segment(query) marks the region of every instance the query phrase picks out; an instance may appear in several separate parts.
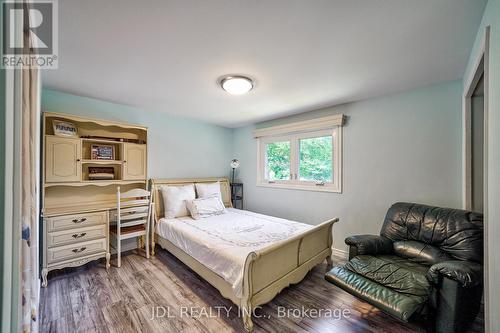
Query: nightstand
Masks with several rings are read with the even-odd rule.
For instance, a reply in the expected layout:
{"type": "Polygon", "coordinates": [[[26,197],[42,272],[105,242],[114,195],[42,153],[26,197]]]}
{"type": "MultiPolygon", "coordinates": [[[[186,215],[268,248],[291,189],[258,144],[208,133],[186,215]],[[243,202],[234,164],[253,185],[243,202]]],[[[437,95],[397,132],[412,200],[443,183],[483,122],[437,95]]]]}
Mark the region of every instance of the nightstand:
{"type": "Polygon", "coordinates": [[[243,183],[232,183],[230,184],[231,190],[231,200],[233,207],[239,209],[243,209],[243,183]]]}

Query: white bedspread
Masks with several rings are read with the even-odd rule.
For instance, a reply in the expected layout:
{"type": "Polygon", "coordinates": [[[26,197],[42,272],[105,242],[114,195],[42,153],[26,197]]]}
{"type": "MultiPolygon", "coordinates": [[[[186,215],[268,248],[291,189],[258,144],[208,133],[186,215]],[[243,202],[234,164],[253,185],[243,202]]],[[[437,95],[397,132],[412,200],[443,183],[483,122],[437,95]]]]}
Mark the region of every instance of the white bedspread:
{"type": "Polygon", "coordinates": [[[252,251],[261,249],[310,229],[313,226],[288,220],[231,208],[226,213],[221,215],[195,220],[190,217],[184,217],[172,219],[160,219],[156,232],[162,237],[168,240],[230,283],[237,297],[241,297],[244,265],[247,255],[252,251]]]}

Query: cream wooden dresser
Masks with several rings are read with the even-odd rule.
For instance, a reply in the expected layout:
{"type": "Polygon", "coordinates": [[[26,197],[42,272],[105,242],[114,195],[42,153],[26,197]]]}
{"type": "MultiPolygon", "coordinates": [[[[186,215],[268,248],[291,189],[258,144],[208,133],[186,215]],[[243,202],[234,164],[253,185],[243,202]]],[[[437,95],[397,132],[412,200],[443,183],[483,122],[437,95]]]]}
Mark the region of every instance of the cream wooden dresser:
{"type": "Polygon", "coordinates": [[[106,258],[106,268],[109,267],[110,254],[109,245],[109,212],[116,208],[116,190],[119,185],[122,192],[135,188],[147,188],[147,128],[139,126],[87,118],[64,114],[45,112],[43,116],[42,177],[42,214],[43,249],[42,286],[47,286],[47,276],[49,271],[62,268],[79,266],[97,259],[106,258]],[[77,137],[55,136],[54,124],[60,122],[70,123],[77,128],[77,137]],[[112,179],[104,179],[96,180],[96,173],[101,174],[104,169],[107,176],[112,175],[112,179]]]}

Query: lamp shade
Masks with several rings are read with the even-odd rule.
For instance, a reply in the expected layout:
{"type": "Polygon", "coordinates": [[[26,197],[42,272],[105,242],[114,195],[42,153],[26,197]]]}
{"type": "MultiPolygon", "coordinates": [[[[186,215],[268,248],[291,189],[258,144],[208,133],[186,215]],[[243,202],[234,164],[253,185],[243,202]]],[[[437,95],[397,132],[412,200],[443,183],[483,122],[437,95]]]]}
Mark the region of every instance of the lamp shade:
{"type": "Polygon", "coordinates": [[[231,168],[235,169],[239,167],[240,165],[240,164],[239,160],[235,159],[233,159],[230,164],[231,168]]]}

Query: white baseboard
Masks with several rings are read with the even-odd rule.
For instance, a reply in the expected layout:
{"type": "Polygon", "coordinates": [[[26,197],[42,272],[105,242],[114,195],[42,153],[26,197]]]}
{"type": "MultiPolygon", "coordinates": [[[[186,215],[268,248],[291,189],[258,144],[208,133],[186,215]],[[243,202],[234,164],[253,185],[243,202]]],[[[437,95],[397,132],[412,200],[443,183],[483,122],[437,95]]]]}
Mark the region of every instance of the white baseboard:
{"type": "Polygon", "coordinates": [[[332,253],[333,255],[341,257],[345,259],[348,259],[349,255],[348,251],[343,250],[334,248],[332,248],[332,253]]]}

